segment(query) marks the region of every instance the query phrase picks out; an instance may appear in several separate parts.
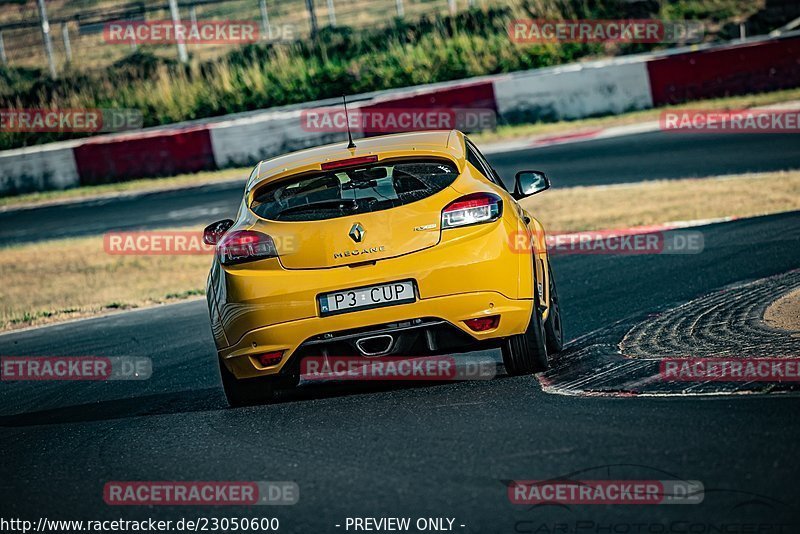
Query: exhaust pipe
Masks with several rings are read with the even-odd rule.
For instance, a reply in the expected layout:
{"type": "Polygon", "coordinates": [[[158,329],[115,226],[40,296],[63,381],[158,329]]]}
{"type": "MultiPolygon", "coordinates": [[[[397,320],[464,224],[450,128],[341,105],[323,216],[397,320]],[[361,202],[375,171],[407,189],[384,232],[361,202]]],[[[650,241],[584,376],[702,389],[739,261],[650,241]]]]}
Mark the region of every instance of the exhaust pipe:
{"type": "Polygon", "coordinates": [[[371,336],[358,339],[355,343],[356,347],[363,356],[368,357],[372,357],[384,355],[390,352],[394,344],[394,336],[387,334],[381,334],[383,335],[371,336]]]}

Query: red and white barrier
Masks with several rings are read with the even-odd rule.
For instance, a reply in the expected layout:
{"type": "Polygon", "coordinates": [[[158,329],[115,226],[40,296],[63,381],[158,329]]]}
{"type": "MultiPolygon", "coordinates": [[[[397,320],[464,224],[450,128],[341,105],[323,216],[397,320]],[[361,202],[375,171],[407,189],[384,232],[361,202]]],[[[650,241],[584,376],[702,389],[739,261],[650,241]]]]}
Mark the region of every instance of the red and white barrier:
{"type": "Polygon", "coordinates": [[[81,144],[74,149],[76,163],[82,186],[153,176],[166,176],[215,169],[216,165],[207,126],[198,126],[178,129],[124,134],[89,140],[81,144]]]}
{"type": "MultiPolygon", "coordinates": [[[[499,123],[578,119],[583,117],[619,113],[697,99],[780,89],[800,86],[800,33],[777,38],[758,38],[721,45],[637,55],[388,91],[350,97],[353,107],[368,111],[439,108],[487,109],[497,111],[499,123]]],[[[301,126],[302,109],[338,104],[331,100],[323,102],[311,102],[282,111],[270,110],[140,131],[0,152],[0,195],[127,180],[141,177],[162,176],[235,166],[245,166],[286,152],[345,139],[345,134],[309,130],[301,126]]]]}
{"type": "Polygon", "coordinates": [[[741,43],[681,53],[674,53],[653,58],[646,63],[654,107],[702,99],[785,89],[800,86],[800,37],[787,38],[741,43]]]}

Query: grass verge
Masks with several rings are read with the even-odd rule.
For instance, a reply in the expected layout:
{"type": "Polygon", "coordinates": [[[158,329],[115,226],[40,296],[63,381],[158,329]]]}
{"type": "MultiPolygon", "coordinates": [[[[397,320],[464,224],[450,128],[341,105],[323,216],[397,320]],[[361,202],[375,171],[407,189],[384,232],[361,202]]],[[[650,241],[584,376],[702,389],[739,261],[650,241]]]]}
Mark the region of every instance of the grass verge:
{"type": "Polygon", "coordinates": [[[212,259],[209,255],[186,256],[133,256],[111,255],[105,253],[102,236],[57,240],[5,248],[0,256],[0,274],[4,281],[0,295],[0,330],[7,330],[31,325],[35,325],[176,301],[204,294],[205,278],[212,259]]]}
{"type": "Polygon", "coordinates": [[[547,231],[560,233],[583,230],[611,229],[676,221],[706,219],[730,216],[745,217],[800,209],[800,171],[791,171],[745,174],[695,179],[663,180],[625,184],[557,189],[523,200],[523,206],[544,223],[547,231]]]}
{"type": "MultiPolygon", "coordinates": [[[[104,253],[102,235],[15,246],[3,249],[0,258],[0,276],[5,281],[0,288],[0,331],[170,302],[202,295],[211,258],[207,256],[116,256],[104,253]]],[[[579,187],[553,190],[525,201],[525,206],[542,221],[550,233],[652,224],[670,221],[728,216],[746,216],[800,209],[800,171],[754,174],[714,178],[648,182],[610,186],[579,187]]]]}

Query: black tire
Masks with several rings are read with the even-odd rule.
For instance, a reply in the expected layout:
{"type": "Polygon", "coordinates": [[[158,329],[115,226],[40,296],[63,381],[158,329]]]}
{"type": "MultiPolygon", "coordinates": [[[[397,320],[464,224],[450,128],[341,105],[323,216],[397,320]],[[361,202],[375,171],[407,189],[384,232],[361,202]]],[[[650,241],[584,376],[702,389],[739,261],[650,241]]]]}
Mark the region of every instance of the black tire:
{"type": "Polygon", "coordinates": [[[545,371],[548,367],[548,361],[545,329],[535,297],[533,309],[530,321],[525,333],[512,336],[506,339],[502,346],[502,352],[503,360],[507,373],[512,376],[527,375],[545,371]]]}
{"type": "Polygon", "coordinates": [[[552,270],[548,265],[549,281],[549,291],[550,297],[548,318],[545,322],[546,341],[548,354],[555,354],[560,352],[563,348],[564,343],[562,319],[555,280],[552,270]]]}
{"type": "Polygon", "coordinates": [[[231,373],[218,357],[221,380],[224,392],[228,402],[231,407],[235,407],[248,406],[267,403],[273,400],[276,387],[277,378],[267,377],[239,380],[231,373]]]}

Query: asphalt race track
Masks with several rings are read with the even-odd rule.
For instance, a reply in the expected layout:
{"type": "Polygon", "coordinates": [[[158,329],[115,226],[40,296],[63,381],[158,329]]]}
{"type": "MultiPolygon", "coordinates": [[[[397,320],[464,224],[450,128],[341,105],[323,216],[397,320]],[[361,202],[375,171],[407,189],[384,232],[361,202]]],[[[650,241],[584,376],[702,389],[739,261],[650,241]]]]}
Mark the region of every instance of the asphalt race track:
{"type": "MultiPolygon", "coordinates": [[[[104,519],[278,517],[282,532],[344,532],[346,517],[453,517],[456,532],[525,533],[800,533],[800,488],[796,457],[800,435],[797,393],[704,396],[568,395],[545,393],[537,377],[506,377],[497,351],[472,355],[496,361],[499,375],[491,380],[454,383],[305,383],[270,406],[228,410],[221,390],[204,300],[181,303],[0,335],[0,356],[123,356],[152,358],[154,372],[149,380],[104,382],[0,382],[0,438],[3,459],[0,474],[0,516],[30,519],[104,519]],[[107,506],[102,499],[106,481],[295,481],[301,490],[295,506],[231,507],[107,506]],[[509,503],[508,480],[566,479],[691,480],[704,484],[703,502],[690,505],[574,505],[522,506],[509,503]]],[[[800,211],[693,228],[703,233],[705,248],[699,255],[572,255],[553,258],[568,339],[574,340],[558,358],[556,369],[566,368],[588,341],[620,342],[609,338],[609,325],[629,324],[725,289],[800,269],[800,211]]],[[[537,167],[550,172],[559,186],[800,167],[800,147],[792,136],[697,136],[645,134],[491,156],[506,177],[516,168],[537,167]]],[[[0,214],[0,244],[99,233],[112,228],[153,228],[180,223],[200,225],[229,214],[239,205],[239,184],[0,214]]]]}
{"type": "Polygon", "coordinates": [[[713,176],[738,173],[775,171],[796,168],[800,159],[800,143],[790,135],[742,135],[720,134],[714,135],[661,132],[651,132],[639,134],[544,147],[486,156],[505,180],[512,180],[516,171],[537,166],[555,178],[557,186],[599,185],[647,180],[713,176]]]}
{"type": "MultiPolygon", "coordinates": [[[[644,180],[710,176],[733,173],[785,170],[800,167],[800,144],[793,134],[690,134],[654,132],[627,136],[493,154],[486,156],[508,184],[518,170],[534,168],[546,171],[553,179],[554,187],[632,182],[644,180]]],[[[103,233],[110,230],[128,230],[186,226],[203,226],[215,220],[235,215],[241,198],[243,182],[233,181],[228,183],[170,192],[155,193],[31,209],[0,211],[0,245],[103,233]]]]}
{"type": "MultiPolygon", "coordinates": [[[[489,381],[418,385],[307,384],[275,406],[228,410],[220,392],[204,301],[186,303],[1,335],[0,355],[150,356],[154,363],[152,379],[139,382],[73,383],[4,383],[0,389],[3,457],[0,497],[4,517],[79,519],[273,516],[280,518],[282,532],[339,532],[347,516],[455,517],[456,532],[550,532],[558,524],[622,528],[667,523],[708,529],[721,525],[761,524],[765,532],[794,532],[800,521],[800,487],[797,483],[798,398],[792,394],[721,397],[609,398],[544,394],[535,378],[499,376],[489,381]],[[296,506],[239,508],[109,507],[102,500],[104,482],[128,480],[286,480],[300,485],[300,501],[296,506]],[[704,502],[695,505],[522,507],[508,502],[505,484],[508,480],[562,478],[587,479],[685,479],[704,483],[704,502]]],[[[554,260],[569,339],[588,335],[616,321],[668,308],[737,282],[758,279],[797,268],[800,255],[800,211],[703,227],[706,248],[702,254],[662,256],[565,256],[554,260]]]]}

